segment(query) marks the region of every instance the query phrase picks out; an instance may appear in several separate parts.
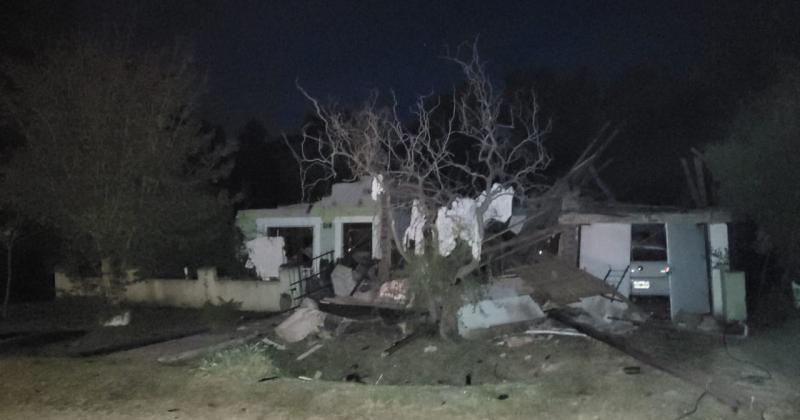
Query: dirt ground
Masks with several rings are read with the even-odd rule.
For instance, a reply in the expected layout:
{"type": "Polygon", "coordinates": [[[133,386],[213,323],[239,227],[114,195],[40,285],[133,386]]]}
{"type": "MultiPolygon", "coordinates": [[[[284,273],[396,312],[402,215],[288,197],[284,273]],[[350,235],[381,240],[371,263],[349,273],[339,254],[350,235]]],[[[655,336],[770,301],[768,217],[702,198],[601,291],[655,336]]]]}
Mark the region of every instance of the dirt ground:
{"type": "MultiPolygon", "coordinates": [[[[669,419],[792,419],[800,417],[798,358],[792,355],[800,333],[800,321],[794,320],[774,330],[731,343],[727,351],[709,339],[696,340],[701,347],[689,359],[695,364],[709,367],[733,381],[757,375],[758,370],[734,360],[730,355],[755,361],[769,369],[774,379],[751,385],[781,397],[764,404],[761,397],[735,412],[696,385],[650,367],[597,340],[581,337],[542,336],[512,349],[504,337],[446,343],[435,336],[423,334],[389,356],[380,356],[401,334],[398,328],[377,324],[333,339],[311,338],[289,346],[285,351],[265,349],[267,360],[278,368],[277,379],[248,367],[242,377],[201,369],[208,358],[170,367],[155,362],[152,352],[131,351],[93,357],[33,356],[10,353],[0,354],[0,418],[154,418],[173,419],[418,418],[669,419]],[[324,347],[298,363],[295,358],[317,343],[324,347]],[[299,376],[318,379],[301,380],[299,376]]],[[[183,315],[161,313],[165,325],[196,325],[177,321],[183,315]]],[[[203,318],[201,313],[193,313],[186,318],[203,318]]],[[[270,319],[258,323],[272,326],[270,319]]]]}
{"type": "MultiPolygon", "coordinates": [[[[553,376],[538,383],[522,384],[517,383],[464,386],[381,386],[325,381],[305,381],[289,378],[263,382],[199,375],[196,369],[188,366],[167,367],[144,361],[121,362],[105,359],[15,358],[0,361],[0,374],[4,379],[0,388],[0,418],[50,418],[67,419],[90,418],[234,419],[339,418],[469,418],[626,419],[653,419],[676,418],[692,408],[702,390],[689,388],[679,380],[654,371],[632,376],[619,372],[595,376],[593,370],[565,381],[553,376]]],[[[750,418],[745,412],[734,413],[710,398],[703,398],[694,416],[707,419],[750,418]]]]}
{"type": "Polygon", "coordinates": [[[366,383],[378,383],[388,385],[452,385],[456,386],[503,383],[536,383],[551,382],[553,386],[573,388],[579,392],[589,392],[594,386],[583,377],[582,372],[590,372],[604,376],[624,375],[623,370],[626,366],[642,366],[623,354],[598,341],[580,337],[536,336],[531,343],[510,348],[502,338],[452,342],[444,341],[432,334],[422,334],[388,356],[382,357],[382,352],[402,336],[399,328],[379,326],[328,340],[311,339],[289,346],[287,351],[272,351],[272,358],[285,374],[295,377],[300,376],[314,377],[320,371],[323,379],[338,381],[356,376],[366,383]],[[323,344],[323,348],[298,363],[295,358],[317,344],[323,344]]]}

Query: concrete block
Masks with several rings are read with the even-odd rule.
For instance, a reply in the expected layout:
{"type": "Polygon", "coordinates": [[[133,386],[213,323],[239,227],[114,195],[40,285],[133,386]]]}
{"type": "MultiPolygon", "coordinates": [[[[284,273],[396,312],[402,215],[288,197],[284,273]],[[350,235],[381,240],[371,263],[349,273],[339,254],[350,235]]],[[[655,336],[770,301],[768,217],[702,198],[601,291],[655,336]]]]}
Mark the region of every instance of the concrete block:
{"type": "Polygon", "coordinates": [[[476,303],[464,305],[457,313],[459,334],[463,337],[468,338],[476,335],[481,331],[497,326],[539,319],[546,316],[537,303],[528,295],[489,300],[483,300],[476,303]]]}

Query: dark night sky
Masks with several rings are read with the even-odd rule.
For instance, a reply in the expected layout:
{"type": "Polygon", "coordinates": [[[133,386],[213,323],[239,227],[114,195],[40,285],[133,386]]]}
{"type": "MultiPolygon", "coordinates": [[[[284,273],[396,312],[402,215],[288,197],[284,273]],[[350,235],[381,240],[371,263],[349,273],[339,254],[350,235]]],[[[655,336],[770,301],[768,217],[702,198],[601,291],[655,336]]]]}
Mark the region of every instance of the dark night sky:
{"type": "Polygon", "coordinates": [[[134,22],[137,33],[160,45],[180,35],[194,41],[198,58],[205,63],[210,76],[206,118],[233,131],[253,116],[265,122],[271,131],[296,130],[307,105],[293,84],[296,79],[313,95],[347,104],[360,101],[372,89],[394,89],[404,107],[419,95],[449,89],[459,78],[455,67],[439,58],[448,50],[479,36],[479,47],[493,77],[500,78],[513,69],[547,67],[556,69],[587,65],[601,76],[611,76],[637,63],[664,64],[677,69],[685,67],[689,41],[685,1],[647,2],[578,1],[516,1],[500,2],[447,0],[435,1],[247,1],[229,2],[193,1],[178,3],[140,2],[134,11],[127,2],[112,3],[99,10],[95,1],[77,8],[78,20],[86,28],[108,26],[109,22],[134,22]]]}

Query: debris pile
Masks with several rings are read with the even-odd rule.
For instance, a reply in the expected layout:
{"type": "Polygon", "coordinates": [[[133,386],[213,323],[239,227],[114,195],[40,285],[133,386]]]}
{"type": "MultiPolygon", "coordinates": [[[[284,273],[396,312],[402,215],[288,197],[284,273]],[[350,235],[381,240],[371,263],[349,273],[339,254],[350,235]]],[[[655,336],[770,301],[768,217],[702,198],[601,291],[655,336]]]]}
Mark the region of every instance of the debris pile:
{"type": "Polygon", "coordinates": [[[354,324],[358,322],[356,320],[321,311],[313,300],[306,298],[296,310],[275,328],[275,332],[279,338],[288,343],[295,343],[303,340],[310,335],[318,335],[326,338],[339,336],[345,333],[354,324]]]}

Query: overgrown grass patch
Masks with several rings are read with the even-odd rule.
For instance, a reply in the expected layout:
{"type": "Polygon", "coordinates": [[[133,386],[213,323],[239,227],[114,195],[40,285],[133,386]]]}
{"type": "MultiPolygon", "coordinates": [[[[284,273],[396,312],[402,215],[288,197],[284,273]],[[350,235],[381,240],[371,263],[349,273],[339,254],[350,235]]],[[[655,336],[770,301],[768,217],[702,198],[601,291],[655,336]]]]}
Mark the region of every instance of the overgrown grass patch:
{"type": "Polygon", "coordinates": [[[280,372],[271,359],[271,350],[264,343],[257,342],[218,351],[204,358],[200,363],[198,370],[201,375],[208,376],[222,376],[239,379],[245,381],[255,381],[267,377],[278,376],[280,372]]]}

